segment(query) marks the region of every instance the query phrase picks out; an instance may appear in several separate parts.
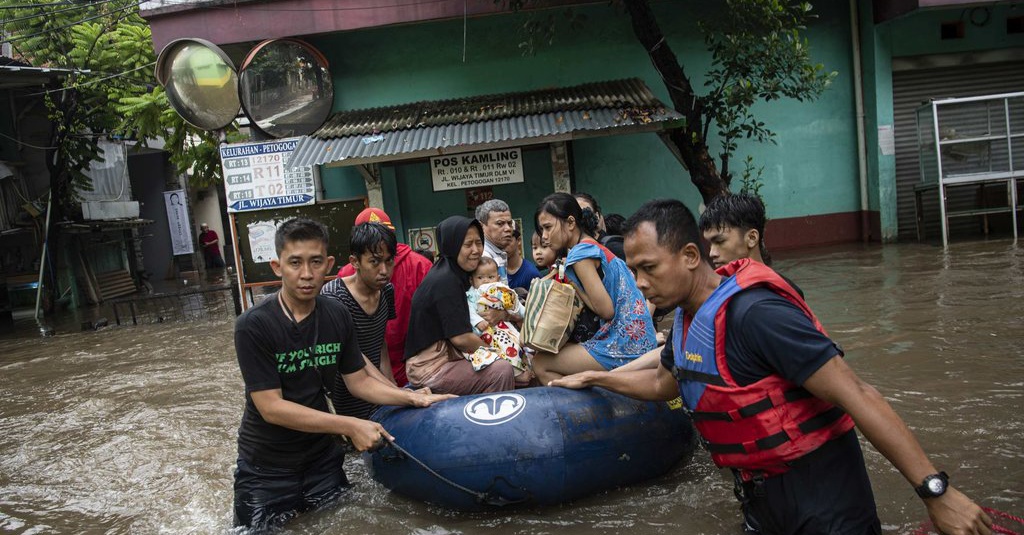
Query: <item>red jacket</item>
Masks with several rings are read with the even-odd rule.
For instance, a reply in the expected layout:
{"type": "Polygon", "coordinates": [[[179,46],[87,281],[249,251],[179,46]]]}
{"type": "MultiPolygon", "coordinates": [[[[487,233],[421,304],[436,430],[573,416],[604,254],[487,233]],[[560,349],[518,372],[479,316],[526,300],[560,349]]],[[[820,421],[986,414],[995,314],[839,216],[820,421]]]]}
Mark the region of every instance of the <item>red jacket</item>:
{"type": "MultiPolygon", "coordinates": [[[[421,254],[415,252],[406,244],[398,243],[391,281],[394,287],[395,299],[396,319],[389,321],[386,326],[385,337],[394,378],[399,386],[404,386],[408,382],[404,366],[404,354],[406,335],[409,324],[412,298],[415,291],[432,266],[431,262],[421,254]]],[[[355,271],[351,263],[346,263],[338,272],[339,278],[354,274],[355,271]]]]}

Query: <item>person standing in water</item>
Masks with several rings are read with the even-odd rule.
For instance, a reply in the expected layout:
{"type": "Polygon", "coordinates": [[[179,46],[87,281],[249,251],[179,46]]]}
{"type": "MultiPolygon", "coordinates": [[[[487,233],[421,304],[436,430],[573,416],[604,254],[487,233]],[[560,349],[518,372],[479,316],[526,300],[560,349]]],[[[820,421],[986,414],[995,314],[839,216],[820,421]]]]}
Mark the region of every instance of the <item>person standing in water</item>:
{"type": "Polygon", "coordinates": [[[330,398],[331,381],[338,369],[352,394],[371,403],[425,407],[452,396],[413,393],[373,379],[366,371],[351,317],[343,305],[318,293],[335,260],[327,254],[328,230],[318,222],[302,218],[285,221],[276,232],[275,243],[278,259],[271,261],[271,267],[282,283],[281,290],[244,312],[235,323],[235,349],[245,387],[245,407],[238,433],[238,456],[234,478],[234,525],[260,530],[279,526],[303,512],[319,508],[338,498],[349,484],[343,468],[344,450],[338,437],[348,437],[357,451],[366,451],[394,438],[378,423],[334,414],[330,398]]]}
{"type": "Polygon", "coordinates": [[[715,464],[733,470],[736,496],[740,500],[748,534],[880,534],[881,527],[855,427],[896,467],[922,499],[934,524],[945,534],[990,534],[991,520],[978,505],[949,484],[949,476],[932,465],[912,433],[877,390],[862,381],[843,360],[843,354],[796,291],[768,267],[748,259],[734,261],[716,272],[708,263],[693,214],[677,199],[646,202],[625,224],[625,251],[643,294],[658,307],[678,306],[673,335],[657,368],[615,373],[588,371],[554,380],[550,385],[574,388],[598,386],[639,399],[667,401],[681,395],[715,464]]]}
{"type": "MultiPolygon", "coordinates": [[[[412,296],[432,266],[432,262],[406,244],[397,242],[394,254],[394,265],[389,279],[394,289],[395,318],[387,322],[385,330],[385,339],[393,377],[398,386],[404,386],[408,383],[404,363],[404,353],[407,333],[410,322],[412,296]]],[[[379,223],[394,232],[395,228],[388,214],[379,208],[366,208],[356,216],[354,226],[366,223],[379,223]]],[[[355,266],[350,262],[339,268],[338,277],[347,277],[355,274],[355,266]]]]}

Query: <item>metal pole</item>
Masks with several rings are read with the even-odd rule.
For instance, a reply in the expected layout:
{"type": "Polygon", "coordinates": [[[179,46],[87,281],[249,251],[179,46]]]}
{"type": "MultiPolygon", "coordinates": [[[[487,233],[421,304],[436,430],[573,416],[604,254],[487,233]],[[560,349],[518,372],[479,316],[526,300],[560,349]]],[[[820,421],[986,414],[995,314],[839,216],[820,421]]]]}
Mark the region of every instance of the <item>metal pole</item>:
{"type": "Polygon", "coordinates": [[[46,222],[44,228],[44,239],[41,253],[38,279],[35,312],[35,318],[40,328],[44,328],[40,320],[41,298],[43,287],[43,279],[46,260],[48,252],[48,235],[51,218],[52,208],[52,188],[48,194],[46,222]]]}
{"type": "Polygon", "coordinates": [[[230,230],[232,234],[233,251],[235,258],[236,291],[231,292],[235,301],[236,316],[248,308],[248,300],[245,293],[245,285],[240,247],[238,245],[238,233],[234,214],[229,212],[228,217],[230,230]]]}
{"type": "Polygon", "coordinates": [[[1004,98],[1004,108],[1006,131],[1006,136],[1008,155],[1008,168],[1010,177],[1007,182],[1007,186],[1009,191],[1008,200],[1010,204],[1011,217],[1014,241],[1015,244],[1018,238],[1017,223],[1017,207],[1016,184],[1016,179],[1014,175],[1012,139],[1010,116],[1009,107],[1009,98],[1004,98]]]}
{"type": "Polygon", "coordinates": [[[851,36],[853,59],[853,68],[857,137],[858,163],[858,181],[860,196],[861,237],[863,242],[869,242],[871,237],[869,211],[870,207],[869,202],[865,124],[865,112],[862,67],[862,59],[858,4],[856,0],[850,0],[851,36]]]}
{"type": "Polygon", "coordinates": [[[943,247],[948,249],[948,226],[945,201],[946,197],[946,190],[943,177],[942,164],[942,151],[940,141],[938,110],[938,104],[933,100],[931,104],[933,115],[933,133],[935,145],[936,159],[938,178],[939,203],[941,218],[941,224],[943,240],[943,247]]]}

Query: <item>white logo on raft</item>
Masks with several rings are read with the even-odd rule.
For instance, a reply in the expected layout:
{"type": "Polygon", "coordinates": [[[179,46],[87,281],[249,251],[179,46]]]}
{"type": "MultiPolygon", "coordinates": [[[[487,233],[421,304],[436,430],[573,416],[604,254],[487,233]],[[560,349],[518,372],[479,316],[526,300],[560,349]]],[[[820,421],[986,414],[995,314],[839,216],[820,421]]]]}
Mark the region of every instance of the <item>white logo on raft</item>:
{"type": "Polygon", "coordinates": [[[497,393],[476,398],[466,403],[464,407],[464,415],[470,421],[479,425],[498,425],[512,420],[525,409],[526,399],[521,395],[513,393],[497,393]]]}

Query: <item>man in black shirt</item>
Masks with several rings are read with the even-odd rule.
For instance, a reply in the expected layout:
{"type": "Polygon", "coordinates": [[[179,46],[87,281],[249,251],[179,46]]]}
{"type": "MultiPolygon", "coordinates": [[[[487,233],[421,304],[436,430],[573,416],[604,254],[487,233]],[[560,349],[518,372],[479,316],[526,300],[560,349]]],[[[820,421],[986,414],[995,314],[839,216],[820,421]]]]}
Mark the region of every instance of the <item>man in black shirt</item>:
{"type": "Polygon", "coordinates": [[[235,346],[246,394],[246,405],[239,430],[237,467],[235,471],[235,524],[259,530],[280,525],[300,513],[325,505],[338,496],[348,484],[343,468],[343,450],[338,437],[348,437],[358,451],[365,451],[393,439],[379,423],[334,414],[329,402],[329,387],[337,369],[353,395],[376,404],[423,406],[451,397],[413,393],[373,379],[365,371],[350,313],[339,303],[318,294],[335,260],[327,254],[327,229],[322,224],[306,219],[294,219],[281,224],[274,238],[278,259],[271,261],[271,267],[282,280],[282,289],[241,315],[235,325],[235,346]]]}
{"type": "Polygon", "coordinates": [[[762,264],[745,260],[724,267],[728,277],[717,274],[705,260],[695,218],[680,201],[664,200],[647,202],[626,223],[624,231],[628,262],[644,295],[658,307],[680,306],[672,339],[658,368],[627,372],[584,372],[552,381],[552,385],[573,388],[599,386],[640,399],[669,401],[681,393],[716,464],[733,469],[740,477],[737,494],[754,524],[754,532],[768,534],[880,534],[880,527],[854,426],[899,470],[921,496],[935,525],[944,533],[989,534],[991,521],[975,503],[950,485],[944,472],[938,473],[911,432],[876,389],[861,381],[843,360],[841,351],[826,335],[814,315],[792,287],[762,264]]]}

